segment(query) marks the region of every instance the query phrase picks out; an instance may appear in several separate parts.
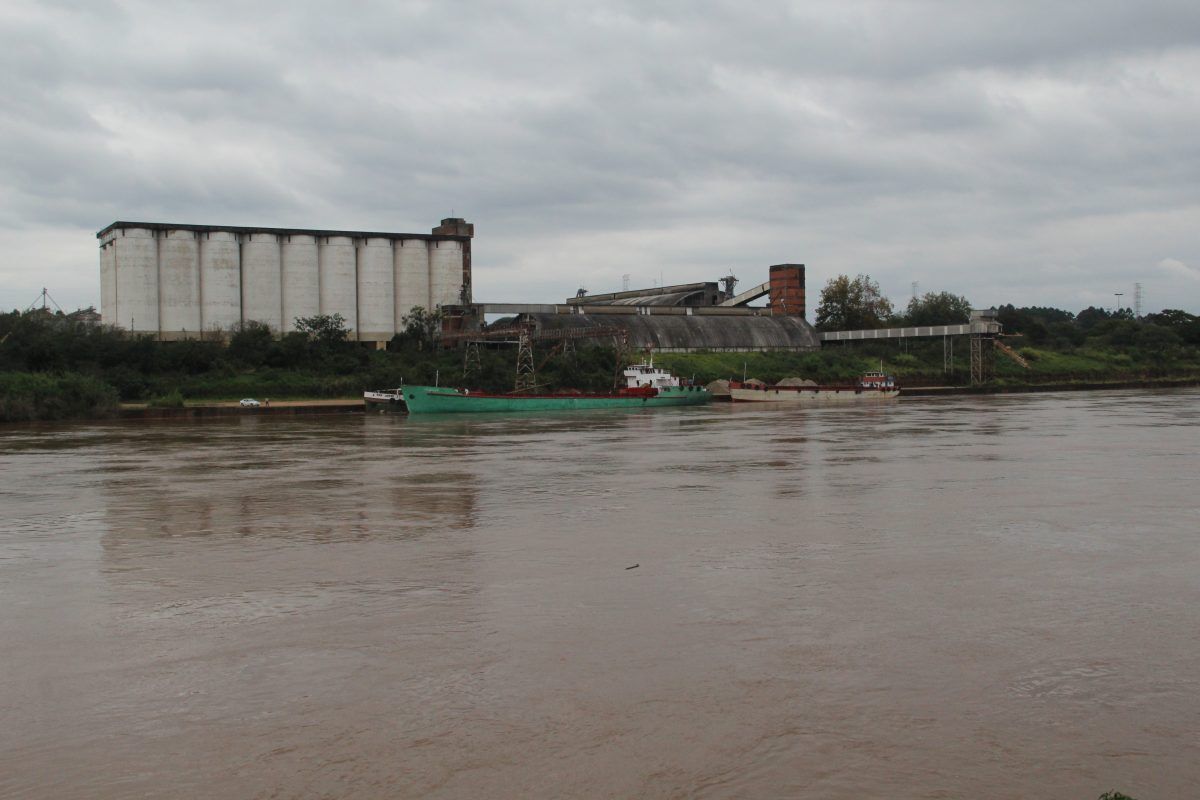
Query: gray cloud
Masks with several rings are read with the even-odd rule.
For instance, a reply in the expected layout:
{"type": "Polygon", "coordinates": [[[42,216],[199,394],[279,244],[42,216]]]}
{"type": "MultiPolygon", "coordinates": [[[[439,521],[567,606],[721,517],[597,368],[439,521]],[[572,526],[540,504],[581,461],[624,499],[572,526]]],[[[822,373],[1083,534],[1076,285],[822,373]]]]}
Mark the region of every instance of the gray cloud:
{"type": "Polygon", "coordinates": [[[1149,306],[1200,309],[1200,288],[1189,265],[1200,263],[1200,152],[1193,133],[1200,125],[1200,11],[1183,2],[950,4],[941,2],[608,2],[586,5],[527,2],[359,3],[351,13],[313,2],[258,4],[20,3],[0,9],[0,170],[0,307],[22,305],[45,284],[67,304],[96,303],[99,277],[93,232],[114,219],[423,230],[452,211],[477,223],[476,294],[491,299],[555,299],[583,284],[596,291],[616,288],[626,272],[638,283],[713,278],[730,269],[747,281],[761,279],[770,263],[801,260],[810,266],[810,292],[838,272],[869,272],[902,304],[913,280],[985,303],[1054,304],[1076,310],[1143,282],[1149,306]]]}

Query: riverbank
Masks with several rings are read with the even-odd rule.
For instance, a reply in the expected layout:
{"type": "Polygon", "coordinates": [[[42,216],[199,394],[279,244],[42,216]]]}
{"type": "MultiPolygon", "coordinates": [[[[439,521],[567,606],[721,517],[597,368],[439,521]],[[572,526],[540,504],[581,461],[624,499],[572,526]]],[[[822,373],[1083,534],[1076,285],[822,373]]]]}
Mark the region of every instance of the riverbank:
{"type": "Polygon", "coordinates": [[[276,416],[362,413],[366,407],[361,399],[340,398],[336,399],[317,399],[273,401],[269,406],[243,407],[236,401],[186,405],[179,407],[154,407],[141,403],[121,404],[117,415],[123,419],[154,419],[247,416],[276,416]]]}
{"type": "Polygon", "coordinates": [[[1036,393],[1131,389],[1149,389],[1182,388],[1200,386],[1200,378],[1188,377],[1182,378],[1142,379],[1138,380],[1063,382],[1058,383],[967,386],[933,386],[901,387],[901,397],[962,395],[1036,393]]]}
{"type": "MultiPolygon", "coordinates": [[[[121,404],[117,415],[122,419],[186,419],[243,416],[285,416],[365,413],[366,407],[362,400],[342,398],[274,401],[268,406],[242,408],[237,401],[187,405],[173,408],[152,407],[145,404],[121,404]]],[[[1200,386],[1200,378],[1164,379],[1074,382],[1020,385],[952,386],[935,386],[901,387],[901,397],[928,397],[964,395],[1011,394],[1132,389],[1164,389],[1200,386]]]]}

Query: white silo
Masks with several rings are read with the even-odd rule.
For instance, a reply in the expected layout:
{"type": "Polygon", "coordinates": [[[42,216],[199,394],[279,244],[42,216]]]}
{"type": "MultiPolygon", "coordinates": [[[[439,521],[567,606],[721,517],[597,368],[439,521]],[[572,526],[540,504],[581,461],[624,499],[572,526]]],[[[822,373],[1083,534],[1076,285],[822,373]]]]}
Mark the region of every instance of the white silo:
{"type": "Polygon", "coordinates": [[[116,299],[115,248],[110,234],[101,245],[100,260],[101,282],[101,299],[100,308],[102,324],[113,325],[118,323],[116,299]]]}
{"type": "Polygon", "coordinates": [[[295,319],[317,316],[320,312],[318,247],[314,235],[290,234],[281,237],[280,248],[282,310],[281,329],[286,332],[295,330],[295,319]]]}
{"type": "Polygon", "coordinates": [[[463,253],[461,241],[431,241],[430,250],[430,304],[435,308],[445,305],[454,305],[461,303],[461,291],[463,283],[463,253]]]}
{"type": "Polygon", "coordinates": [[[404,319],[410,312],[413,307],[431,308],[429,296],[429,249],[427,241],[422,239],[405,239],[395,241],[394,259],[395,271],[395,317],[397,328],[402,330],[405,326],[404,319]]]}
{"type": "Polygon", "coordinates": [[[116,302],[116,317],[111,322],[127,330],[158,333],[159,326],[158,242],[153,231],[139,228],[114,229],[113,250],[116,302]]]}
{"type": "Polygon", "coordinates": [[[386,238],[366,238],[358,249],[357,294],[359,339],[366,341],[389,341],[395,333],[395,290],[392,241],[386,238]]]}
{"type": "Polygon", "coordinates": [[[244,234],[241,246],[242,305],[241,321],[246,322],[254,321],[266,324],[276,331],[282,330],[282,313],[283,301],[281,277],[281,252],[280,237],[275,234],[257,232],[244,234]]]}
{"type": "Polygon", "coordinates": [[[340,314],[350,332],[350,338],[355,339],[358,330],[357,319],[357,307],[356,250],[353,239],[343,236],[330,236],[321,238],[318,244],[318,258],[320,278],[320,315],[340,314]]]}
{"type": "Polygon", "coordinates": [[[159,243],[159,304],[160,332],[163,338],[168,340],[197,336],[201,328],[200,303],[200,279],[198,245],[195,232],[186,230],[167,230],[161,232],[159,243]]]}
{"type": "Polygon", "coordinates": [[[198,234],[200,273],[201,330],[207,333],[230,331],[241,322],[241,287],[239,246],[236,235],[227,231],[212,231],[198,234]]]}

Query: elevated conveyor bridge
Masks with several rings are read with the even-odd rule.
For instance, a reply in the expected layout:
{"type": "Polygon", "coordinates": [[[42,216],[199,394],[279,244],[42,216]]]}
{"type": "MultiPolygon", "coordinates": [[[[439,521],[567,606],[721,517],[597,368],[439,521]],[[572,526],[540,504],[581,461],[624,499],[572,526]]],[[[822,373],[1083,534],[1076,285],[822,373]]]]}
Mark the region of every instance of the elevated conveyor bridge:
{"type": "Polygon", "coordinates": [[[994,360],[996,347],[1023,367],[1028,368],[1028,363],[1011,349],[996,341],[1002,331],[1002,326],[996,319],[995,310],[973,310],[971,321],[964,324],[833,331],[820,332],[819,337],[823,345],[830,342],[868,341],[886,339],[902,340],[912,338],[943,338],[944,369],[950,372],[953,356],[953,337],[970,336],[970,358],[971,384],[976,385],[990,382],[994,377],[994,360]]]}

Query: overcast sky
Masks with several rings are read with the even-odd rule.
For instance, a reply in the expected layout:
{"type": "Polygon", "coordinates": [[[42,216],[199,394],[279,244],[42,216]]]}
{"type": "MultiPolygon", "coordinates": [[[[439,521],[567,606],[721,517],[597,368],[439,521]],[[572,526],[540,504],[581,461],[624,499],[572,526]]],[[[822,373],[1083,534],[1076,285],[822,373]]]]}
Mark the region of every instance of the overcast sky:
{"type": "Polygon", "coordinates": [[[114,219],[425,232],[452,213],[476,224],[474,296],[491,301],[553,301],[583,285],[594,292],[618,290],[625,273],[635,286],[739,276],[744,287],[763,281],[774,262],[806,263],[811,311],[820,288],[834,274],[868,273],[900,307],[917,281],[921,292],[948,290],[982,305],[1113,306],[1115,291],[1130,306],[1135,282],[1144,285],[1145,311],[1174,307],[1200,313],[1200,2],[919,2],[527,1],[507,2],[28,2],[4,0],[0,13],[0,308],[25,307],[45,285],[64,308],[100,303],[96,232],[114,219]]]}

